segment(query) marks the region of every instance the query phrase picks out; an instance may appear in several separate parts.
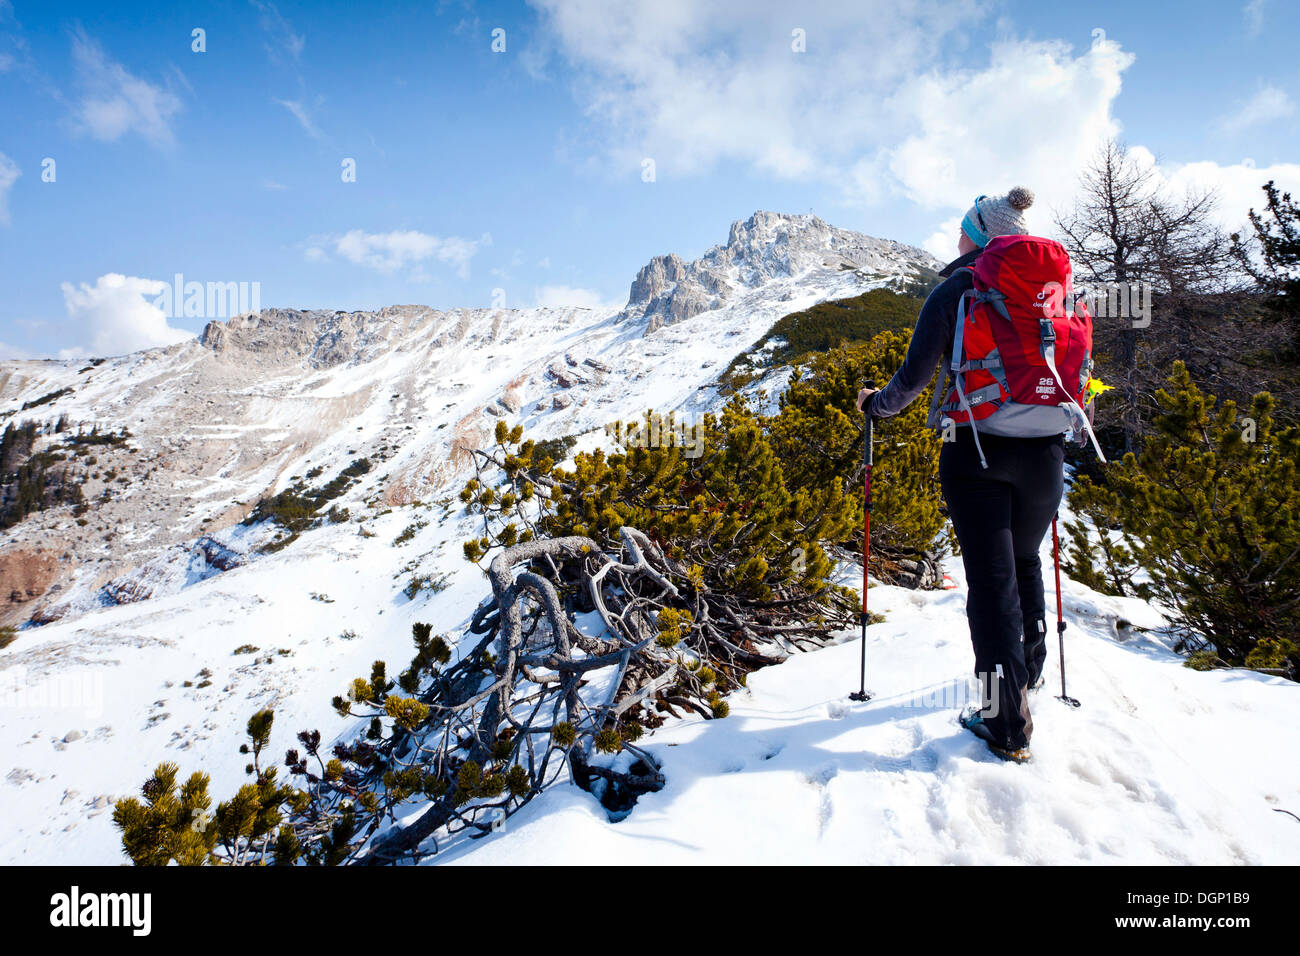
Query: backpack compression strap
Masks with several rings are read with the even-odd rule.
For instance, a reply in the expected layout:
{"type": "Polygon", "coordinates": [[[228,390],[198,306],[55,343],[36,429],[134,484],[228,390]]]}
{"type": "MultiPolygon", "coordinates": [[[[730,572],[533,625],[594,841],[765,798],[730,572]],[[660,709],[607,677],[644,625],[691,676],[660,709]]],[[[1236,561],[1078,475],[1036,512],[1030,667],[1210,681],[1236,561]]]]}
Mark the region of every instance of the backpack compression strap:
{"type": "Polygon", "coordinates": [[[1043,358],[1061,390],[1069,399],[1058,404],[1072,417],[1077,414],[1080,425],[1089,438],[1102,465],[1107,463],[1086,413],[1066,387],[1056,366],[1054,358],[1056,336],[1054,326],[1050,319],[1043,318],[1039,319],[1043,358]]]}

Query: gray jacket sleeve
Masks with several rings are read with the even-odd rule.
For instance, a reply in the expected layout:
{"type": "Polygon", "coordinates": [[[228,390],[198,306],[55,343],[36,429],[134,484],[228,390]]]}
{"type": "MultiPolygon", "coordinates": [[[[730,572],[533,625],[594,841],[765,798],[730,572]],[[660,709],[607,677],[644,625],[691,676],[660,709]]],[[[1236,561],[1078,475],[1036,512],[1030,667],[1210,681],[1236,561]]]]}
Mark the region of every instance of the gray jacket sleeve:
{"type": "Polygon", "coordinates": [[[940,361],[951,348],[955,326],[958,302],[962,294],[972,286],[970,273],[963,269],[953,274],[931,292],[923,306],[914,329],[904,362],[885,387],[873,397],[870,407],[872,416],[883,418],[897,415],[928,386],[940,361]]]}

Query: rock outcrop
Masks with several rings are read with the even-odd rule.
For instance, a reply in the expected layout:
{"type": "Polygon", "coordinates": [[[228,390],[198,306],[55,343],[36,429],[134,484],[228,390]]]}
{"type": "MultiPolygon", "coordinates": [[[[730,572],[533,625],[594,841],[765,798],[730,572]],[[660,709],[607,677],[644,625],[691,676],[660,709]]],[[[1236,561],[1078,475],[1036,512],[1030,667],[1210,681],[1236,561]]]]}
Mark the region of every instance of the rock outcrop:
{"type": "Polygon", "coordinates": [[[54,552],[46,550],[32,550],[19,548],[0,554],[0,624],[13,623],[26,617],[28,605],[45,594],[58,575],[58,559],[54,552]]]}
{"type": "Polygon", "coordinates": [[[884,277],[916,275],[938,266],[932,256],[917,248],[830,226],[814,215],[792,215],[758,211],[747,220],[733,222],[726,244],[712,247],[699,259],[687,264],[676,253],[654,257],[638,272],[622,315],[629,319],[645,319],[647,333],[721,307],[736,296],[779,278],[792,278],[814,269],[850,269],[884,277]]]}

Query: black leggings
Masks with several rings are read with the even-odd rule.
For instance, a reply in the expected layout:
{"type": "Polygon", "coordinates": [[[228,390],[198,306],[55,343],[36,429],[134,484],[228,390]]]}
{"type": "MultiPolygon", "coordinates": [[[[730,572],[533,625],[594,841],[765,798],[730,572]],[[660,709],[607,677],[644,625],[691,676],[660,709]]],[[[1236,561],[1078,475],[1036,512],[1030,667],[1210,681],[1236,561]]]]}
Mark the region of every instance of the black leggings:
{"type": "Polygon", "coordinates": [[[1041,438],[1008,438],[981,433],[980,440],[989,468],[982,468],[968,427],[958,427],[956,440],[943,444],[939,470],[942,488],[961,551],[968,584],[967,614],[975,656],[975,671],[985,689],[985,723],[997,742],[1011,750],[1026,746],[1033,731],[1025,690],[1040,678],[1046,651],[1045,601],[1039,548],[1059,506],[1063,489],[1064,436],[1041,438]]]}

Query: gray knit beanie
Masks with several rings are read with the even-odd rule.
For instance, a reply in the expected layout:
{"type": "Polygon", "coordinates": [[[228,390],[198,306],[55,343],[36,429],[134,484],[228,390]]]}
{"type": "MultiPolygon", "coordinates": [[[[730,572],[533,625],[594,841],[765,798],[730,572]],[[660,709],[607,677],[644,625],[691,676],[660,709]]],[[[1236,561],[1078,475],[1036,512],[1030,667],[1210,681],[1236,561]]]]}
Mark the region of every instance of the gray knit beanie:
{"type": "Polygon", "coordinates": [[[1032,205],[1034,198],[1033,191],[1017,185],[1002,196],[979,196],[963,218],[961,226],[966,235],[982,249],[995,236],[1029,234],[1022,212],[1032,205]]]}

